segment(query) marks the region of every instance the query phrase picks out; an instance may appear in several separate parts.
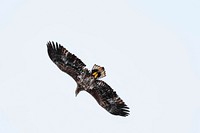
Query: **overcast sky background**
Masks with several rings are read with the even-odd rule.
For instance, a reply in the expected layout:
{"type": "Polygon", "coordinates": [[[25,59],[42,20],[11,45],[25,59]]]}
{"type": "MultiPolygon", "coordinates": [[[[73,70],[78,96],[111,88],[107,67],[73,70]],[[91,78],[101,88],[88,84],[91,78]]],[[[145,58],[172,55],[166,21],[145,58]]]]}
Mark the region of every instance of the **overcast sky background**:
{"type": "Polygon", "coordinates": [[[173,0],[163,1],[153,0],[149,1],[145,0],[138,1],[132,0],[126,0],[122,1],[116,0],[70,0],[0,0],[0,40],[1,44],[0,57],[0,133],[65,133],[74,132],[93,133],[112,132],[119,133],[123,132],[138,133],[200,133],[200,35],[200,0],[173,0]],[[103,80],[107,82],[118,94],[126,103],[130,107],[131,115],[125,118],[111,115],[101,108],[91,96],[85,92],[82,92],[75,98],[75,92],[76,85],[72,78],[62,72],[52,63],[47,54],[46,48],[46,44],[48,40],[56,41],[60,43],[80,58],[86,64],[88,68],[92,68],[93,64],[97,64],[105,67],[107,75],[103,80]]]}

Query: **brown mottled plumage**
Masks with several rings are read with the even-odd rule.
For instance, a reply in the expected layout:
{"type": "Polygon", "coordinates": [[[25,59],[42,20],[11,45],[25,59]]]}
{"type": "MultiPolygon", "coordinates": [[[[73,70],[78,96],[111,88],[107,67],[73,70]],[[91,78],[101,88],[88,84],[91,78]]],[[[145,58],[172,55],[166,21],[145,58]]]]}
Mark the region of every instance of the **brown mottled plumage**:
{"type": "Polygon", "coordinates": [[[101,67],[95,64],[91,71],[84,67],[87,66],[78,58],[77,57],[62,46],[56,42],[56,43],[48,41],[47,45],[48,50],[48,54],[51,60],[57,65],[60,70],[68,74],[75,80],[77,84],[77,88],[75,92],[77,96],[79,92],[84,90],[86,91],[94,97],[100,106],[101,106],[109,112],[114,115],[126,116],[129,115],[129,109],[125,103],[123,101],[109,85],[103,81],[98,79],[105,76],[105,72],[104,67],[101,67]]]}

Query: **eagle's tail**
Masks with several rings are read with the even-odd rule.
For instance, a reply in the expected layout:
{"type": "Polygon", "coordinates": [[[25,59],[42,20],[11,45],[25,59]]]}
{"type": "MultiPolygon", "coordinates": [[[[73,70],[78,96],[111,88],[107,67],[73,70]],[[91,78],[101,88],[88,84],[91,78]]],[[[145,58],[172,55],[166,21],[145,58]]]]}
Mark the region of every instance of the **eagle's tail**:
{"type": "Polygon", "coordinates": [[[106,73],[104,67],[99,66],[95,64],[92,69],[91,72],[92,76],[96,77],[94,78],[97,79],[102,78],[106,76],[106,73]]]}

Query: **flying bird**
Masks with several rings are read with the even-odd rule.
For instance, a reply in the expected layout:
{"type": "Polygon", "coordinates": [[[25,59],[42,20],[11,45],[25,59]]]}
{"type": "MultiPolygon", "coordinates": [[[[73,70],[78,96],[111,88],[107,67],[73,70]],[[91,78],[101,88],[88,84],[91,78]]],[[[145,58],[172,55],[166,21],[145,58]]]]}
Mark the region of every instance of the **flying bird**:
{"type": "Polygon", "coordinates": [[[77,96],[80,91],[85,91],[92,95],[96,100],[101,107],[102,107],[110,113],[114,115],[124,116],[124,117],[129,115],[129,108],[125,103],[116,93],[107,83],[101,80],[100,79],[106,76],[105,70],[104,67],[95,64],[92,69],[93,70],[88,70],[83,62],[73,54],[71,53],[61,45],[56,42],[55,44],[52,40],[52,42],[49,41],[47,44],[47,48],[48,54],[51,60],[57,65],[60,70],[66,73],[72,77],[76,82],[77,83],[77,87],[75,91],[75,95],[77,96]]]}

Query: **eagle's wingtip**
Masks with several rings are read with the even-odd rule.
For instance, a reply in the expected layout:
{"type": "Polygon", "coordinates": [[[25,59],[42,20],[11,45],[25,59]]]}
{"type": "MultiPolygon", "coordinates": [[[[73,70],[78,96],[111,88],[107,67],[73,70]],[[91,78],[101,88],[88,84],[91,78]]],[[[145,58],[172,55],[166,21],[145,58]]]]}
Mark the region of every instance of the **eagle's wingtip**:
{"type": "Polygon", "coordinates": [[[48,48],[50,46],[55,43],[52,41],[47,41],[46,45],[47,45],[48,48]]]}

